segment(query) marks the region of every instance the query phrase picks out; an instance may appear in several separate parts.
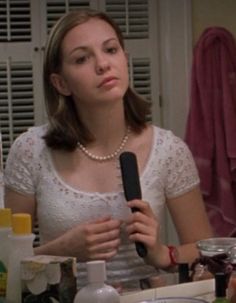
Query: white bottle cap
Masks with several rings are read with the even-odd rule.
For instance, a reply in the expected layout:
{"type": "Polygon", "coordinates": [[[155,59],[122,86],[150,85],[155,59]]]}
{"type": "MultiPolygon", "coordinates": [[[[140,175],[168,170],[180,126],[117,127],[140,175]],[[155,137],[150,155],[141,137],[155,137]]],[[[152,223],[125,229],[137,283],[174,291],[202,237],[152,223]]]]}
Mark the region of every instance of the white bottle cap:
{"type": "Polygon", "coordinates": [[[91,261],[86,263],[87,268],[87,272],[88,282],[93,283],[100,282],[104,282],[106,279],[106,270],[105,261],[100,260],[98,261],[91,261]]]}

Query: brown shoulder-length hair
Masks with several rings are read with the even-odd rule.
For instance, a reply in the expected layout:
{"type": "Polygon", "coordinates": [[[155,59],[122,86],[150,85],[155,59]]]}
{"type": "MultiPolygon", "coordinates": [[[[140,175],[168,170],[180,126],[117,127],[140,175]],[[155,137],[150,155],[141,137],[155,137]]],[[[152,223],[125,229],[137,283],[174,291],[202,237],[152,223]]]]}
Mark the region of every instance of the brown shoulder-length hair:
{"type": "MultiPolygon", "coordinates": [[[[53,149],[72,151],[76,148],[78,141],[85,145],[94,140],[93,136],[88,129],[83,123],[76,108],[71,96],[62,96],[55,88],[52,84],[50,78],[50,74],[60,72],[62,61],[62,56],[61,45],[64,37],[72,28],[87,21],[91,18],[96,18],[101,19],[110,24],[115,31],[121,46],[124,50],[124,42],[121,31],[114,21],[104,13],[93,10],[87,9],[85,10],[78,10],[72,11],[66,14],[58,20],[50,32],[46,45],[44,59],[43,74],[45,102],[49,123],[49,127],[44,137],[47,146],[53,149]]],[[[127,125],[130,125],[131,129],[137,133],[140,133],[146,126],[146,119],[150,112],[150,104],[129,87],[124,96],[124,103],[125,117],[127,125]]]]}

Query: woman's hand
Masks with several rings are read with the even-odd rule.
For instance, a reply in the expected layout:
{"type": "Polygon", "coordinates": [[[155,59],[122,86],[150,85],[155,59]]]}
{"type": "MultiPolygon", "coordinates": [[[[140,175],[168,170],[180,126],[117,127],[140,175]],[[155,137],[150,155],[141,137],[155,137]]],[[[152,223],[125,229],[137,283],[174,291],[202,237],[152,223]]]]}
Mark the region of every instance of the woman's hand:
{"type": "Polygon", "coordinates": [[[59,255],[65,255],[72,256],[76,257],[78,261],[83,262],[94,260],[107,260],[113,257],[117,253],[120,242],[120,230],[121,222],[120,220],[112,219],[109,217],[104,217],[104,218],[88,223],[78,225],[73,228],[58,238],[36,249],[35,252],[38,254],[42,252],[46,253],[55,254],[56,246],[59,251],[59,255]]]}
{"type": "Polygon", "coordinates": [[[79,261],[98,260],[107,260],[113,257],[117,253],[120,243],[120,232],[121,220],[112,219],[107,217],[102,219],[101,219],[91,223],[86,224],[81,226],[81,237],[78,241],[78,245],[80,248],[77,252],[77,257],[79,261]]]}
{"type": "Polygon", "coordinates": [[[168,253],[168,248],[160,242],[160,226],[149,204],[141,200],[133,200],[128,202],[128,207],[133,208],[137,208],[140,210],[133,213],[127,221],[126,230],[129,236],[129,239],[133,242],[138,241],[143,243],[146,247],[148,251],[147,257],[145,259],[146,263],[162,268],[168,267],[170,263],[168,253]]]}

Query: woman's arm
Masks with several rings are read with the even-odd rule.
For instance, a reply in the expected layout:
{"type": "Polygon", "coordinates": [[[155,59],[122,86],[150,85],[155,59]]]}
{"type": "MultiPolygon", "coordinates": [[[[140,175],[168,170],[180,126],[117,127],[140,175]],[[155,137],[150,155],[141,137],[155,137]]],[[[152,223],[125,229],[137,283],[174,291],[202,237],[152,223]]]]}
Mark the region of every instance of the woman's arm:
{"type": "Polygon", "coordinates": [[[4,201],[6,209],[7,208],[11,208],[13,214],[14,213],[27,213],[31,215],[32,221],[32,226],[34,226],[35,215],[36,207],[36,201],[34,196],[30,195],[22,194],[11,189],[7,187],[5,187],[5,196],[4,201]]]}
{"type": "Polygon", "coordinates": [[[181,245],[178,247],[179,257],[178,262],[192,262],[199,256],[198,251],[195,244],[198,240],[206,238],[213,236],[212,229],[209,222],[199,187],[198,187],[185,194],[177,198],[171,199],[167,202],[168,208],[169,210],[178,234],[181,245]]]}
{"type": "MultiPolygon", "coordinates": [[[[193,263],[199,255],[196,245],[196,241],[213,236],[212,232],[200,193],[199,188],[195,188],[187,193],[182,195],[178,198],[170,199],[167,203],[169,209],[172,217],[181,243],[177,248],[178,253],[177,262],[184,262],[193,263]]],[[[144,243],[148,249],[148,255],[146,259],[146,262],[155,266],[158,268],[168,268],[171,264],[168,246],[162,243],[160,237],[160,223],[155,217],[149,203],[139,200],[133,200],[128,203],[129,207],[137,207],[140,211],[132,214],[131,218],[127,221],[127,231],[131,241],[140,241],[144,243]]]]}
{"type": "MultiPolygon", "coordinates": [[[[81,262],[85,261],[101,259],[107,260],[113,257],[117,253],[120,242],[120,227],[121,223],[120,220],[111,219],[110,217],[104,217],[92,222],[83,224],[79,224],[53,240],[40,246],[35,248],[35,254],[61,255],[64,256],[74,256],[81,262]]],[[[5,197],[5,207],[8,207],[12,209],[12,213],[17,213],[22,212],[29,213],[32,217],[32,226],[34,226],[34,220],[36,216],[36,200],[34,196],[21,194],[8,188],[7,187],[5,197]]]]}

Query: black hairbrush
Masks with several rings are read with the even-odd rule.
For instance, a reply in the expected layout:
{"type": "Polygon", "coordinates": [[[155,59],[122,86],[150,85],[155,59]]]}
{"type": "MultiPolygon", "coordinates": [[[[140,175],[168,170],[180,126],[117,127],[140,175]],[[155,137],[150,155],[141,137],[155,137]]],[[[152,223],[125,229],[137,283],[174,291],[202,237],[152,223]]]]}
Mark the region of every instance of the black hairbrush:
{"type": "MultiPolygon", "coordinates": [[[[122,152],[119,158],[120,160],[121,173],[125,197],[127,201],[129,201],[135,199],[141,199],[142,197],[141,189],[138,170],[136,155],[134,153],[130,152],[122,152]]],[[[139,256],[143,258],[147,255],[147,249],[145,245],[141,242],[135,242],[136,250],[139,256]]],[[[140,210],[136,208],[131,208],[131,212],[135,212],[140,210]]]]}

